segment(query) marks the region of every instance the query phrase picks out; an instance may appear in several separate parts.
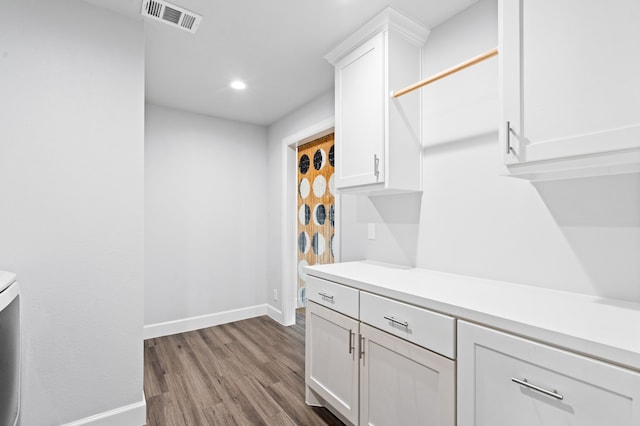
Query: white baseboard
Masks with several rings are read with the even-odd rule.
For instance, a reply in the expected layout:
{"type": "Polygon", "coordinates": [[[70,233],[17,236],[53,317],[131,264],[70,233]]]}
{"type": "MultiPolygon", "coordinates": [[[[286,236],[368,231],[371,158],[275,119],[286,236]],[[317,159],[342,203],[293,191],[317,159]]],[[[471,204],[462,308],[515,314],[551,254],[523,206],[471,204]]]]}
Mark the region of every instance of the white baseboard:
{"type": "Polygon", "coordinates": [[[267,304],[253,306],[188,318],[160,323],[147,325],[144,326],[143,335],[144,339],[148,339],[191,331],[199,329],[260,316],[267,315],[267,304]]]}
{"type": "Polygon", "coordinates": [[[146,424],[146,402],[144,398],[141,401],[125,406],[88,417],[63,425],[64,426],[141,426],[146,424]]]}
{"type": "Polygon", "coordinates": [[[281,324],[283,324],[283,312],[280,310],[276,308],[271,305],[267,304],[267,315],[274,320],[281,324]]]}

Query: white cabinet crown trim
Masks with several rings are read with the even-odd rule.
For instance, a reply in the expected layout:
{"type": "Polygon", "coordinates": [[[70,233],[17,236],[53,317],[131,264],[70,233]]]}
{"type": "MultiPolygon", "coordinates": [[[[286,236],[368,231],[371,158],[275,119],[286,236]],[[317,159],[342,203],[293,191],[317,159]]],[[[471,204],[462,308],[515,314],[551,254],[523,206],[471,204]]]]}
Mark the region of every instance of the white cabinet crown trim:
{"type": "Polygon", "coordinates": [[[394,9],[388,7],[378,14],[350,36],[325,55],[324,59],[333,65],[340,61],[347,54],[373,36],[383,31],[391,29],[395,31],[407,40],[418,46],[422,46],[425,42],[430,32],[430,29],[394,9]]]}

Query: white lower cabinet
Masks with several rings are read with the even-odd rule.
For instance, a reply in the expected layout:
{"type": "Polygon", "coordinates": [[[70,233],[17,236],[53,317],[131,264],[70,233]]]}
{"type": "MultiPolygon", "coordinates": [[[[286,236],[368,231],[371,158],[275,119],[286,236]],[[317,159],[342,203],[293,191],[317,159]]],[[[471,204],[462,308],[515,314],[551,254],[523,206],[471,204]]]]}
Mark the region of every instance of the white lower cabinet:
{"type": "Polygon", "coordinates": [[[347,316],[322,306],[312,301],[308,301],[306,309],[305,381],[307,388],[306,402],[315,405],[327,405],[345,421],[354,424],[358,423],[358,349],[357,344],[359,325],[358,321],[347,316]],[[317,397],[321,397],[323,401],[317,401],[317,397]]]}
{"type": "Polygon", "coordinates": [[[361,322],[360,328],[361,338],[360,392],[360,424],[382,426],[411,425],[455,426],[455,362],[421,347],[369,326],[361,322]]]}
{"type": "Polygon", "coordinates": [[[360,312],[340,302],[350,297],[349,288],[336,284],[328,285],[324,280],[314,280],[314,291],[320,295],[316,301],[309,298],[306,309],[306,361],[305,366],[306,400],[308,404],[326,406],[345,422],[354,425],[398,426],[403,425],[455,426],[455,361],[411,342],[411,340],[447,353],[455,354],[455,319],[388,299],[360,292],[360,308],[365,315],[361,320],[375,323],[376,328],[347,315],[360,316],[360,312]],[[399,333],[403,338],[395,337],[399,333]]]}
{"type": "Polygon", "coordinates": [[[640,374],[632,371],[586,357],[459,320],[458,325],[458,374],[457,378],[458,396],[458,426],[640,426],[640,374]]]}

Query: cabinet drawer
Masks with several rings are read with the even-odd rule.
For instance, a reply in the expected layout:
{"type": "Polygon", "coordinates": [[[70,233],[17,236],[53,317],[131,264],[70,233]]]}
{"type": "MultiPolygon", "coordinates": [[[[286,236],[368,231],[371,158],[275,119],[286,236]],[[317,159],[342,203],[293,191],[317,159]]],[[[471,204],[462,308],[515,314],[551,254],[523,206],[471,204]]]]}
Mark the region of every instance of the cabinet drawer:
{"type": "Polygon", "coordinates": [[[359,299],[358,290],[318,278],[309,276],[306,283],[306,295],[307,299],[356,319],[359,319],[359,299]]]}
{"type": "Polygon", "coordinates": [[[361,291],[360,298],[360,320],[380,329],[455,360],[455,347],[456,335],[454,318],[417,307],[361,291]]]}
{"type": "Polygon", "coordinates": [[[508,426],[550,425],[577,426],[598,426],[602,425],[633,426],[640,425],[640,374],[586,357],[497,331],[460,321],[458,327],[458,425],[463,426],[508,426]]]}

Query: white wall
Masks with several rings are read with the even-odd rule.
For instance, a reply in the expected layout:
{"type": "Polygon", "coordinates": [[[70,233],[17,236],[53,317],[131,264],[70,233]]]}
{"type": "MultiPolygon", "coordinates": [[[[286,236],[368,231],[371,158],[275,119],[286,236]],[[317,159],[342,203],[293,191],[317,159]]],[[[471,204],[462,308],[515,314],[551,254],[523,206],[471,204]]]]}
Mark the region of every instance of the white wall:
{"type": "Polygon", "coordinates": [[[57,425],[131,405],[135,425],[144,420],[142,323],[143,318],[143,188],[144,35],[142,24],[76,0],[5,0],[0,15],[0,229],[0,269],[16,272],[22,287],[23,362],[22,425],[57,425]]]}
{"type": "Polygon", "coordinates": [[[240,316],[253,316],[256,312],[250,308],[262,305],[264,314],[267,252],[274,249],[271,241],[267,247],[267,159],[266,128],[147,104],[145,146],[145,328],[157,330],[146,335],[160,335],[167,331],[196,328],[236,318],[215,316],[229,310],[246,310],[240,316]],[[209,316],[204,322],[197,323],[194,317],[209,316]],[[167,322],[174,322],[174,329],[167,322]]]}
{"type": "MultiPolygon", "coordinates": [[[[364,244],[368,259],[404,264],[457,273],[636,301],[640,298],[640,175],[630,175],[580,179],[533,184],[527,181],[502,176],[497,131],[499,112],[497,59],[494,58],[423,89],[424,191],[421,195],[408,195],[358,200],[355,212],[346,212],[359,223],[377,222],[377,239],[353,241],[355,245],[364,244]]],[[[482,0],[475,5],[432,31],[423,52],[424,76],[429,75],[497,46],[497,0],[482,0]]]]}

